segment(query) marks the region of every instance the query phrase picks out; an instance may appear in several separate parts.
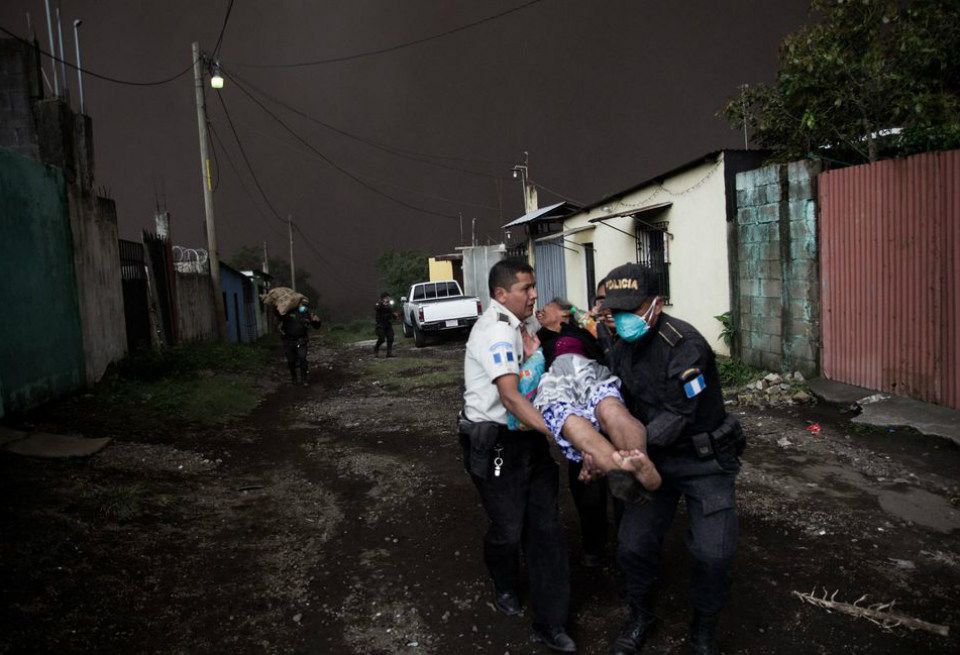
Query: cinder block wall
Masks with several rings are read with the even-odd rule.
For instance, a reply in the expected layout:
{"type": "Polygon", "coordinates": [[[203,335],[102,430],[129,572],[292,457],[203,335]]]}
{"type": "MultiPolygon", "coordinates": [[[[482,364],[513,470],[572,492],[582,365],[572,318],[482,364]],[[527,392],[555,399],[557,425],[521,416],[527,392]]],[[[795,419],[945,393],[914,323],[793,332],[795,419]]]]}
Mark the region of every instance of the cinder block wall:
{"type": "Polygon", "coordinates": [[[32,48],[12,39],[0,39],[0,147],[6,148],[28,158],[39,159],[39,150],[36,121],[31,108],[31,99],[39,97],[42,89],[37,88],[39,81],[39,72],[32,48]]]}
{"type": "Polygon", "coordinates": [[[735,299],[738,356],[745,362],[756,367],[778,371],[800,371],[809,377],[817,374],[819,369],[820,319],[819,278],[816,199],[817,195],[816,179],[821,169],[817,162],[800,161],[788,164],[774,165],[736,174],[739,278],[739,297],[735,299]]]}

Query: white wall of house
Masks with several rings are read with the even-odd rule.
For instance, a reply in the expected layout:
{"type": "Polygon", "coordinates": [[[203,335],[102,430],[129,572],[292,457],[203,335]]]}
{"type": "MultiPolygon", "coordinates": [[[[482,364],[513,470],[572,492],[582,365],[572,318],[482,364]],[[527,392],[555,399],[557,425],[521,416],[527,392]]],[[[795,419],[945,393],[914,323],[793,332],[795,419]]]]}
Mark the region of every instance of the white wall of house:
{"type": "MultiPolygon", "coordinates": [[[[719,336],[723,326],[714,317],[730,310],[730,298],[728,248],[728,230],[722,154],[717,162],[709,161],[633,192],[591,211],[578,213],[565,221],[565,232],[592,225],[591,229],[570,234],[565,238],[576,243],[594,243],[596,278],[601,280],[614,266],[636,261],[636,238],[600,224],[590,224],[589,220],[666,202],[673,203],[670,207],[648,217],[648,221],[666,221],[666,229],[673,236],[668,239],[670,300],[667,312],[690,323],[702,333],[717,353],[729,355],[729,349],[719,336]]],[[[586,272],[583,248],[566,243],[578,253],[565,251],[568,298],[579,307],[587,303],[586,272]]],[[[606,224],[635,235],[635,222],[631,216],[610,219],[606,224]]]]}

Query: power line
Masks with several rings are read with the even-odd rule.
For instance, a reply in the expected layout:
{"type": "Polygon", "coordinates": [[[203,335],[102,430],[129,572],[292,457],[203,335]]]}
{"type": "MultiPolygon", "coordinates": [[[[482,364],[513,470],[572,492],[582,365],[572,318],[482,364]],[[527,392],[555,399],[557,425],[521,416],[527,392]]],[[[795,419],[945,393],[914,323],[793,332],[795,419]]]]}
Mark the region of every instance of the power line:
{"type": "Polygon", "coordinates": [[[267,107],[231,75],[231,78],[236,86],[266,113],[276,121],[288,132],[308,148],[319,156],[329,165],[365,188],[402,206],[421,213],[452,219],[458,216],[426,209],[413,205],[397,198],[377,188],[335,162],[292,129],[289,125],[267,107]]]}
{"type": "Polygon", "coordinates": [[[525,9],[542,1],[543,0],[530,0],[524,4],[448,30],[428,36],[382,48],[341,56],[310,61],[287,63],[261,64],[244,64],[238,63],[237,65],[250,68],[296,68],[348,61],[370,56],[391,52],[430,41],[463,31],[525,9]]]}
{"type": "Polygon", "coordinates": [[[430,161],[429,158],[487,164],[506,167],[507,163],[487,160],[424,153],[382,143],[354,134],[330,124],[295,107],[275,96],[267,92],[235,73],[230,73],[231,79],[240,81],[265,98],[299,116],[324,127],[336,133],[396,156],[406,158],[440,168],[492,179],[503,179],[498,176],[492,174],[430,161]]]}
{"type": "Polygon", "coordinates": [[[584,206],[584,204],[580,201],[573,199],[542,184],[534,181],[528,178],[528,182],[537,188],[546,191],[563,200],[577,205],[584,206]]]}
{"type": "MultiPolygon", "coordinates": [[[[242,189],[259,215],[264,219],[273,218],[272,216],[268,216],[260,206],[256,198],[244,182],[243,177],[233,160],[224,142],[216,130],[215,124],[210,122],[210,131],[214,138],[220,146],[230,167],[234,172],[242,189]]],[[[279,229],[268,222],[267,225],[278,233],[287,236],[279,229]]]]}
{"type": "Polygon", "coordinates": [[[73,69],[95,78],[121,85],[145,87],[148,86],[158,86],[166,84],[179,78],[191,71],[193,67],[192,63],[180,72],[170,77],[161,80],[144,82],[138,81],[125,80],[101,74],[76,65],[44,50],[34,43],[20,37],[2,26],[0,26],[0,31],[9,36],[35,49],[41,54],[51,59],[56,62],[61,63],[73,69]]]}
{"type": "MultiPolygon", "coordinates": [[[[460,199],[454,199],[430,193],[407,187],[384,180],[371,180],[371,183],[389,186],[428,198],[429,198],[460,205],[466,205],[485,209],[496,212],[499,208],[480,203],[476,203],[460,199]]],[[[320,160],[326,162],[326,159],[317,155],[313,152],[302,149],[278,136],[252,127],[250,125],[238,120],[237,124],[251,132],[276,141],[291,150],[309,158],[320,160]]]]}
{"type": "Polygon", "coordinates": [[[216,45],[213,51],[214,56],[218,53],[226,30],[227,24],[229,20],[234,3],[234,0],[230,0],[223,22],[218,39],[217,40],[216,45]]]}
{"type": "Polygon", "coordinates": [[[238,145],[241,155],[252,177],[254,182],[265,202],[277,220],[281,222],[286,222],[281,216],[270,201],[258,179],[237,132],[222,95],[218,90],[217,95],[222,107],[230,128],[238,145]]]}

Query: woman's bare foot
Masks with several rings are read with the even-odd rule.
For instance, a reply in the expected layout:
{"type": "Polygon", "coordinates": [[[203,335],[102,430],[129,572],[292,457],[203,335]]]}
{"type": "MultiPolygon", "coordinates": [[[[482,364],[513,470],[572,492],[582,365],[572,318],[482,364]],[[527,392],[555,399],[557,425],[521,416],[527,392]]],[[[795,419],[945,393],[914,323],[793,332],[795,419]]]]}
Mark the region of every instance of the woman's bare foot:
{"type": "Polygon", "coordinates": [[[639,450],[632,450],[628,451],[621,451],[613,453],[612,457],[621,469],[631,472],[646,490],[654,491],[660,487],[662,482],[662,478],[653,463],[646,454],[639,450]]]}

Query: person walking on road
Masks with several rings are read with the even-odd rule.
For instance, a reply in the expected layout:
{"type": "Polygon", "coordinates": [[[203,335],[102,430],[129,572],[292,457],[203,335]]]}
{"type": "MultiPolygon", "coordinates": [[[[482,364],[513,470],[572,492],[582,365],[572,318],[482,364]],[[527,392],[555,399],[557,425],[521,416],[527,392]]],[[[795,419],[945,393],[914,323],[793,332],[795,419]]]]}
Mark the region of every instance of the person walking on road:
{"type": "Polygon", "coordinates": [[[714,354],[703,336],[692,325],[662,313],[663,304],[655,271],[641,264],[626,264],[611,271],[605,281],[606,290],[605,309],[612,312],[618,338],[610,358],[611,369],[621,378],[628,409],[646,426],[649,455],[662,476],[662,484],[647,505],[625,505],[619,532],[618,560],[623,573],[631,616],[610,650],[611,655],[634,655],[642,647],[656,621],[654,613],[662,545],[681,497],[685,500],[689,524],[686,545],[694,560],[691,588],[694,613],[690,633],[691,651],[699,655],[719,654],[714,636],[719,616],[729,597],[731,565],[738,541],[738,523],[735,505],[735,483],[745,442],[740,424],[726,413],[714,354]]]}
{"type": "Polygon", "coordinates": [[[377,339],[374,349],[374,356],[379,358],[379,351],[382,344],[386,341],[386,357],[393,357],[392,350],[394,339],[394,332],[392,322],[396,315],[395,304],[388,291],[381,294],[379,301],[375,305],[375,328],[377,339]]]}
{"type": "Polygon", "coordinates": [[[510,617],[522,613],[518,592],[521,549],[526,559],[533,616],[534,640],[557,652],[576,652],[576,645],[565,631],[570,596],[568,553],[558,514],[558,466],[551,456],[546,437],[551,434],[541,415],[518,389],[521,359],[530,356],[540,344],[525,323],[532,315],[537,297],[533,269],[523,260],[505,259],[491,267],[488,284],[492,301],[470,332],[464,362],[465,393],[459,428],[465,466],[479,493],[489,524],[484,540],[484,558],[494,585],[496,609],[510,617]],[[508,429],[508,412],[532,429],[523,431],[508,429]]]}
{"type": "Polygon", "coordinates": [[[298,384],[297,370],[300,372],[300,384],[308,387],[308,364],[307,360],[308,342],[308,331],[310,327],[319,328],[321,324],[319,317],[309,311],[307,302],[304,298],[299,304],[284,315],[280,315],[278,321],[284,352],[290,372],[292,382],[294,385],[298,384]]]}

